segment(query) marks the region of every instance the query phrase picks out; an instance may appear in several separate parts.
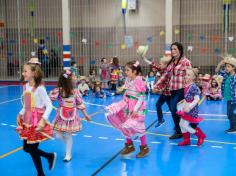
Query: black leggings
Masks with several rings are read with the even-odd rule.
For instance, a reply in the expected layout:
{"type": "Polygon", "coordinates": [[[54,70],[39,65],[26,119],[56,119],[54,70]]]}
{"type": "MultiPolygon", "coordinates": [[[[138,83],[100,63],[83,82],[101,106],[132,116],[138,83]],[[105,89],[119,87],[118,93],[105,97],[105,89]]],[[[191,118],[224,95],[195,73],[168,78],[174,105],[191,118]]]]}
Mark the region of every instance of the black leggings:
{"type": "Polygon", "coordinates": [[[48,153],[43,151],[39,149],[38,150],[39,143],[29,144],[28,145],[26,140],[24,140],[23,143],[23,150],[27,153],[29,153],[33,161],[35,166],[38,173],[38,176],[43,176],[45,175],[43,171],[41,159],[41,156],[45,158],[49,161],[51,158],[52,160],[53,155],[52,153],[48,153]]]}

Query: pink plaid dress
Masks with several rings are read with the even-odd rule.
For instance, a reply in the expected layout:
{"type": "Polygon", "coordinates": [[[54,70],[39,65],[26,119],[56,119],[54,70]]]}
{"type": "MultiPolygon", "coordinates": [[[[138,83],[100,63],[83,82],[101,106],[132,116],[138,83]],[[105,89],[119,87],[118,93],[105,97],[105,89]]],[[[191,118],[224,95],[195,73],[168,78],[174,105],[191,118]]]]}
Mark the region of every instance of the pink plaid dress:
{"type": "Polygon", "coordinates": [[[56,88],[50,92],[49,96],[52,101],[58,100],[59,102],[59,108],[57,109],[56,116],[53,123],[53,129],[57,131],[64,132],[73,133],[77,132],[81,130],[81,123],[80,118],[77,112],[77,108],[78,109],[82,110],[86,108],[85,107],[82,102],[81,94],[80,94],[79,90],[74,90],[74,95],[72,95],[67,98],[63,98],[59,93],[59,88],[56,88]]]}
{"type": "Polygon", "coordinates": [[[131,80],[127,78],[125,84],[125,91],[123,99],[119,102],[111,104],[111,105],[106,108],[108,112],[107,119],[112,126],[121,131],[124,136],[127,137],[133,137],[134,135],[141,136],[145,133],[145,125],[144,123],[146,111],[146,106],[145,97],[146,87],[145,83],[140,76],[137,76],[135,80],[131,80]],[[137,114],[135,115],[131,115],[129,114],[135,110],[137,110],[137,114]]]}

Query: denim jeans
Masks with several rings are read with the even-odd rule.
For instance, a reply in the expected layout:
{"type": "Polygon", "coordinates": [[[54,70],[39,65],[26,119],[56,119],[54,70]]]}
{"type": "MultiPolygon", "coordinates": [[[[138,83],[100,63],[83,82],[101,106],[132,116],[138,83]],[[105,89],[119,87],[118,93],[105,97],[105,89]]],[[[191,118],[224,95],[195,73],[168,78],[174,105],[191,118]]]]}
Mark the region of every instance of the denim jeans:
{"type": "Polygon", "coordinates": [[[236,108],[236,104],[232,104],[232,101],[227,101],[227,114],[230,124],[230,128],[232,129],[236,129],[236,116],[235,112],[236,108]]]}
{"type": "Polygon", "coordinates": [[[161,94],[156,104],[156,108],[157,112],[158,122],[164,121],[163,120],[163,118],[162,107],[165,102],[167,103],[169,110],[170,108],[170,96],[168,96],[161,94]]]}

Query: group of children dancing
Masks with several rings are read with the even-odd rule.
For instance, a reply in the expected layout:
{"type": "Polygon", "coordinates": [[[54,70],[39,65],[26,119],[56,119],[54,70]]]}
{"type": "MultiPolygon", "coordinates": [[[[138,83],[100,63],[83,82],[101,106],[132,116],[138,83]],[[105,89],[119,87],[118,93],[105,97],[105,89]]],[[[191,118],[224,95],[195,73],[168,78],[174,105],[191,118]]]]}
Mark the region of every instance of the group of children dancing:
{"type": "MultiPolygon", "coordinates": [[[[24,100],[23,107],[17,118],[17,131],[23,141],[23,148],[25,152],[30,154],[38,174],[38,176],[45,176],[41,161],[41,156],[48,159],[49,169],[53,170],[56,159],[56,153],[48,153],[39,149],[39,144],[43,141],[53,138],[53,129],[58,137],[65,143],[66,147],[65,156],[63,161],[68,162],[72,159],[72,134],[81,130],[81,120],[77,113],[77,109],[81,110],[87,121],[91,120],[85,109],[82,98],[81,92],[77,87],[73,69],[63,71],[60,75],[56,88],[51,91],[48,95],[42,81],[43,74],[40,67],[40,63],[37,58],[31,58],[24,66],[22,76],[27,83],[23,86],[23,92],[24,100]],[[53,108],[51,101],[56,101],[60,102],[52,125],[49,123],[48,118],[53,108]]],[[[157,110],[158,122],[156,126],[161,126],[164,122],[163,115],[161,109],[162,105],[166,102],[171,112],[176,111],[172,116],[180,116],[179,121],[173,118],[175,125],[175,131],[179,127],[182,132],[170,137],[172,139],[183,137],[183,141],[178,143],[179,146],[183,146],[190,145],[190,134],[195,134],[198,139],[197,145],[201,147],[206,136],[197,124],[203,120],[198,114],[198,104],[200,100],[200,91],[197,80],[198,74],[196,70],[192,68],[188,62],[183,62],[181,57],[175,62],[173,58],[167,57],[161,58],[160,63],[157,65],[149,61],[144,57],[144,61],[159,70],[160,78],[152,87],[152,92],[158,92],[160,95],[156,105],[157,110]],[[184,81],[183,96],[176,104],[173,110],[173,94],[179,93],[175,89],[171,89],[173,82],[173,76],[179,76],[177,82],[184,81]],[[179,63],[185,64],[185,68],[179,72],[174,72],[179,63]]],[[[133,141],[134,137],[139,137],[141,143],[140,150],[135,157],[140,158],[145,157],[150,151],[146,141],[145,117],[147,113],[146,101],[145,94],[147,90],[147,85],[141,74],[141,67],[139,61],[131,61],[125,64],[125,70],[126,78],[122,89],[124,92],[123,99],[110,105],[105,108],[105,116],[110,124],[116,129],[119,130],[126,139],[125,145],[121,153],[123,155],[127,155],[135,151],[135,147],[133,141]]],[[[236,65],[236,59],[230,56],[221,61],[217,68],[218,75],[221,75],[222,89],[222,97],[227,100],[227,113],[230,123],[230,128],[226,131],[230,133],[236,132],[236,117],[235,113],[236,105],[236,77],[235,73],[236,65]]],[[[107,68],[106,62],[103,58],[100,74],[103,80],[108,80],[107,72],[103,70],[107,68]]],[[[112,71],[114,74],[110,83],[112,89],[116,88],[118,79],[116,74],[112,71]]],[[[218,83],[218,78],[214,77],[211,82],[214,89],[218,83]]],[[[217,99],[211,93],[215,91],[211,91],[205,94],[210,99],[217,99]]],[[[116,59],[111,69],[118,70],[116,59]]],[[[99,92],[98,88],[95,84],[95,90],[99,92]]],[[[106,88],[106,81],[102,84],[106,88]]],[[[172,55],[175,55],[175,51],[173,51],[172,55]]],[[[172,47],[171,50],[176,50],[172,47]]]]}

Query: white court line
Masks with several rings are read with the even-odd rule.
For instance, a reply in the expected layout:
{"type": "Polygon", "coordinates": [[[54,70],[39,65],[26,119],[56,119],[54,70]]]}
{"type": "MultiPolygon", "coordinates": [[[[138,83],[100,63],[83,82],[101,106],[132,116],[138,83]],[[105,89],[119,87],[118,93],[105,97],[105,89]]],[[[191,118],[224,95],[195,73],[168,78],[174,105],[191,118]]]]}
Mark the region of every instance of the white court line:
{"type": "Polygon", "coordinates": [[[1,125],[5,126],[9,125],[5,123],[1,123],[1,125]]]}
{"type": "Polygon", "coordinates": [[[157,144],[161,144],[161,142],[157,142],[153,141],[150,143],[157,144]]]}
{"type": "Polygon", "coordinates": [[[220,146],[210,146],[213,148],[217,148],[222,149],[224,147],[220,146]]]}
{"type": "Polygon", "coordinates": [[[177,145],[177,143],[170,143],[170,145],[177,145]]]}
{"type": "Polygon", "coordinates": [[[83,135],[83,137],[90,138],[93,136],[87,135],[83,135]]]}
{"type": "Polygon", "coordinates": [[[125,139],[120,138],[116,138],[115,140],[120,141],[124,141],[125,139]]]}
{"type": "Polygon", "coordinates": [[[109,138],[107,137],[99,137],[97,138],[107,140],[109,138]]]}
{"type": "Polygon", "coordinates": [[[76,136],[78,135],[73,133],[72,136],[76,136]]]}
{"type": "Polygon", "coordinates": [[[20,86],[18,85],[8,85],[6,86],[1,86],[0,88],[15,87],[20,86]]]}
{"type": "Polygon", "coordinates": [[[10,127],[16,128],[18,126],[14,125],[10,125],[10,127]]]}
{"type": "Polygon", "coordinates": [[[3,104],[15,101],[22,99],[20,98],[16,98],[18,99],[14,99],[6,101],[0,102],[0,105],[3,104]]]}
{"type": "MultiPolygon", "coordinates": [[[[215,116],[220,117],[227,117],[227,115],[223,114],[198,114],[201,116],[212,116],[217,117],[215,116]]],[[[91,103],[83,101],[85,104],[96,106],[106,107],[106,105],[103,105],[91,103]]],[[[148,110],[148,112],[156,113],[158,111],[152,110],[148,110]]],[[[163,114],[171,114],[169,111],[167,112],[163,112],[163,114]]]]}

